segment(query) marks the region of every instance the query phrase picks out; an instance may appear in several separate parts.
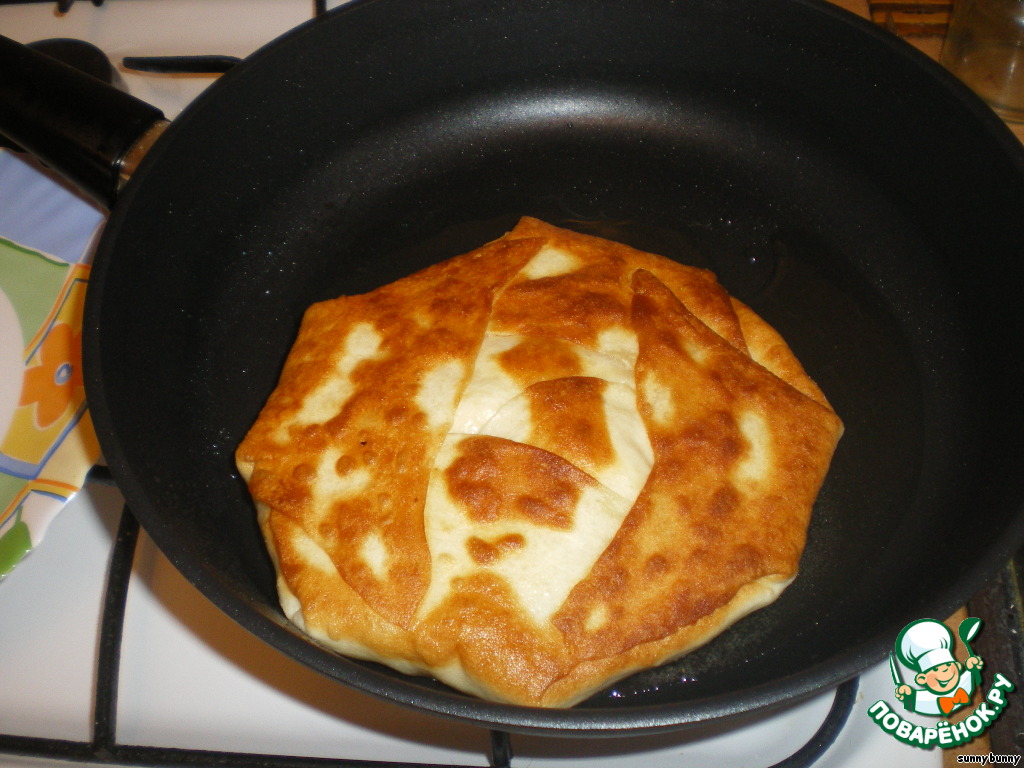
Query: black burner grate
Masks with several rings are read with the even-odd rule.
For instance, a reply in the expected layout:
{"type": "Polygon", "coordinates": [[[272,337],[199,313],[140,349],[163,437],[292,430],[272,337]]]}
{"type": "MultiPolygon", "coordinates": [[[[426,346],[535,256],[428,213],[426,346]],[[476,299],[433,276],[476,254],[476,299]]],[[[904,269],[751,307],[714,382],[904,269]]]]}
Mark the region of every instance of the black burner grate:
{"type": "MultiPolygon", "coordinates": [[[[0,734],[0,755],[6,754],[72,762],[132,766],[194,766],[198,768],[229,768],[245,766],[255,768],[443,768],[437,764],[354,760],[343,758],[332,759],[141,746],[121,744],[117,741],[116,724],[121,642],[123,632],[126,602],[140,526],[126,506],[122,513],[109,565],[100,632],[98,660],[93,694],[95,714],[91,741],[79,741],[0,734]]],[[[854,679],[839,687],[832,706],[824,722],[810,740],[792,755],[771,768],[806,768],[813,765],[833,743],[845,725],[856,701],[858,681],[854,679]]],[[[513,757],[511,737],[506,731],[490,731],[489,754],[482,756],[489,768],[511,768],[513,757]]],[[[90,482],[112,483],[108,473],[98,467],[90,476],[90,482]]]]}

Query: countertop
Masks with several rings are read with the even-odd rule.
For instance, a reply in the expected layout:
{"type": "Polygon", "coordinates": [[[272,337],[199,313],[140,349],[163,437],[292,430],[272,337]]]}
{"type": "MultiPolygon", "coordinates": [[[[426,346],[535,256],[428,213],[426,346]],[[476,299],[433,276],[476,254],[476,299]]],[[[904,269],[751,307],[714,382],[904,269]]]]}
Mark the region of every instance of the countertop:
{"type": "MultiPolygon", "coordinates": [[[[829,0],[836,5],[873,21],[886,28],[934,60],[939,60],[944,40],[944,26],[948,18],[955,0],[914,0],[910,2],[892,2],[888,0],[829,0]],[[912,6],[920,8],[918,13],[907,11],[892,11],[894,7],[906,8],[912,6]],[[921,19],[918,23],[913,22],[915,15],[921,19]]],[[[1006,123],[1011,131],[1024,143],[1024,123],[1006,123]]]]}

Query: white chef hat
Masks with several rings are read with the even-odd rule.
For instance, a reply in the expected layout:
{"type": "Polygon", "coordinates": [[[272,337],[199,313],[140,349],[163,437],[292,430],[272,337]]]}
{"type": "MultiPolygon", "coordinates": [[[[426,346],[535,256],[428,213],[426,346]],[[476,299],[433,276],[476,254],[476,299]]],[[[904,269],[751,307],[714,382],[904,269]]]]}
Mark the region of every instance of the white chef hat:
{"type": "Polygon", "coordinates": [[[906,626],[897,638],[896,649],[901,661],[908,667],[924,672],[938,665],[955,662],[953,654],[954,640],[951,630],[942,623],[931,619],[921,619],[906,626]]]}

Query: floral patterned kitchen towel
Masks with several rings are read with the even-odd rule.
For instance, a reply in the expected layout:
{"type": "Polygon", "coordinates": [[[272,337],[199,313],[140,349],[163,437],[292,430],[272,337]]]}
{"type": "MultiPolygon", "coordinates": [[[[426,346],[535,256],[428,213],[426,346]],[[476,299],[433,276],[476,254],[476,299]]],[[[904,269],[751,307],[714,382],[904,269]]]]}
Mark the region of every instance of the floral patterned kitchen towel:
{"type": "Polygon", "coordinates": [[[42,540],[47,527],[67,501],[80,488],[100,453],[86,406],[81,363],[81,327],[91,242],[103,215],[30,164],[7,153],[0,153],[0,579],[42,540]],[[27,243],[46,245],[61,254],[44,251],[27,243]]]}

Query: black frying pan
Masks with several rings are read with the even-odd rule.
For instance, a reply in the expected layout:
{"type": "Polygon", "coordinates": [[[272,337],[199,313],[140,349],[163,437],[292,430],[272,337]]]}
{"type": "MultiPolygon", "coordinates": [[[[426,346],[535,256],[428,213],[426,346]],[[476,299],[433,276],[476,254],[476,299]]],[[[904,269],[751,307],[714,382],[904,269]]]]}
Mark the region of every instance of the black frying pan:
{"type": "Polygon", "coordinates": [[[85,353],[89,401],[105,455],[136,516],[172,562],[216,604],[265,641],[327,675],[385,699],[501,729],[583,734],[673,728],[771,707],[843,681],[884,656],[907,621],[948,615],[1002,566],[1024,538],[1024,344],[1020,298],[1024,293],[1024,156],[1014,137],[979,100],[911,47],[844,12],[814,0],[556,1],[541,0],[361,0],[287,35],[226,75],[173,123],[144,159],[114,208],[95,259],[86,312],[85,353]],[[729,290],[753,306],[788,339],[848,426],[815,511],[800,577],[779,600],[682,661],[632,677],[568,711],[544,711],[484,703],[434,683],[339,657],[308,642],[282,618],[250,500],[233,467],[233,451],[271,390],[304,308],[313,301],[367,290],[501,234],[524,213],[714,269],[729,290]]]}

